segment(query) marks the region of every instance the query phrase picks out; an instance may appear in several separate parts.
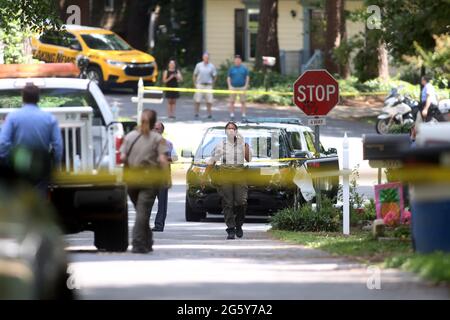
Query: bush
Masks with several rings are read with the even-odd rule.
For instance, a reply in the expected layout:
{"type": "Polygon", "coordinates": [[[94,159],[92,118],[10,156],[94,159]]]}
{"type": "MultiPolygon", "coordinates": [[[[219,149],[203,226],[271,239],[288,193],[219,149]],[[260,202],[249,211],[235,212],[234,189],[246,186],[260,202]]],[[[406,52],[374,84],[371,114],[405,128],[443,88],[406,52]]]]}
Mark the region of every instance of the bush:
{"type": "Polygon", "coordinates": [[[412,128],[414,125],[414,123],[410,123],[410,124],[392,124],[388,131],[389,134],[408,134],[410,133],[412,128]]]}
{"type": "Polygon", "coordinates": [[[286,208],[276,213],[270,220],[271,225],[273,229],[292,231],[313,232],[335,232],[339,230],[340,225],[339,214],[339,210],[335,208],[331,200],[327,198],[322,198],[321,207],[319,211],[314,210],[310,204],[303,205],[300,209],[286,208]]]}

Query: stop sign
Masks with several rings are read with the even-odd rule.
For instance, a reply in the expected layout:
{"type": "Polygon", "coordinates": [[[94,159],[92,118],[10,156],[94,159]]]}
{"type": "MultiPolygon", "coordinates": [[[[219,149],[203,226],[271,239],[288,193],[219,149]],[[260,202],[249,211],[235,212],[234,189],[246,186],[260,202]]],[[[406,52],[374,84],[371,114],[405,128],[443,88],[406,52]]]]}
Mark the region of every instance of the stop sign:
{"type": "Polygon", "coordinates": [[[294,103],[308,116],[326,116],[332,108],[337,105],[339,98],[339,89],[338,82],[332,77],[328,71],[324,70],[307,70],[294,83],[294,103]]]}

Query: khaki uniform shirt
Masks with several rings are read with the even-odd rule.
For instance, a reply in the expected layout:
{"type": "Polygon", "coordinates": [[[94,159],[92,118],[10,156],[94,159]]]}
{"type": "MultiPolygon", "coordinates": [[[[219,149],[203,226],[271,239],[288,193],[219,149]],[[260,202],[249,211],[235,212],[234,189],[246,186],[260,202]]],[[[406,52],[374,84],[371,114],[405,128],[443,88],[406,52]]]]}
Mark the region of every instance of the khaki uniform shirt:
{"type": "MultiPolygon", "coordinates": [[[[233,141],[231,141],[227,138],[217,144],[212,153],[212,156],[206,161],[210,166],[216,162],[221,162],[222,166],[240,166],[244,165],[245,161],[245,144],[244,139],[239,133],[236,138],[236,143],[233,141]]],[[[249,162],[252,158],[252,151],[249,145],[249,162]]]]}
{"type": "Polygon", "coordinates": [[[151,131],[149,135],[141,135],[134,145],[130,154],[129,151],[131,146],[140,134],[136,129],[126,135],[121,150],[122,158],[126,157],[129,152],[128,161],[130,167],[157,167],[159,164],[159,156],[169,152],[168,147],[161,135],[157,132],[151,131]]]}

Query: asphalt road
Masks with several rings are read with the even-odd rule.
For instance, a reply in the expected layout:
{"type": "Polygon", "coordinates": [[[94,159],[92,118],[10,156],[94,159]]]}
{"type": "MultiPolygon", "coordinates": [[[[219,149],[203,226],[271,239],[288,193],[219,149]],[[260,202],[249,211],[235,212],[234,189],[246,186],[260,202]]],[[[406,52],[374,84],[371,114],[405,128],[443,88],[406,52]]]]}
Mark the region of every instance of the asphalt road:
{"type": "MultiPolygon", "coordinates": [[[[448,288],[431,286],[411,274],[394,270],[373,271],[369,267],[341,258],[333,257],[321,251],[313,250],[271,239],[266,231],[269,227],[265,219],[255,220],[247,219],[244,228],[245,235],[242,239],[226,240],[225,225],[219,217],[211,217],[199,223],[185,222],[184,217],[185,185],[176,185],[170,190],[168,216],[165,231],[161,233],[154,233],[155,243],[153,252],[145,255],[133,254],[129,251],[125,253],[98,253],[93,246],[93,234],[89,232],[68,236],[67,240],[72,272],[72,283],[78,287],[77,294],[80,299],[201,299],[251,299],[288,299],[449,299],[448,288]],[[379,274],[380,289],[369,289],[373,279],[379,274]]],[[[135,212],[130,202],[129,219],[130,232],[134,222],[135,212]]],[[[156,204],[152,213],[152,227],[156,204]]]]}
{"type": "MultiPolygon", "coordinates": [[[[176,180],[169,194],[168,216],[164,233],[155,233],[154,252],[143,255],[133,254],[129,251],[125,253],[98,253],[93,245],[93,234],[89,232],[66,236],[72,274],[71,283],[78,288],[77,295],[81,299],[306,299],[449,299],[449,292],[447,287],[434,287],[420,280],[414,275],[396,270],[384,270],[378,271],[342,258],[337,258],[317,250],[313,250],[271,239],[267,232],[269,225],[266,219],[245,221],[243,239],[225,240],[225,226],[221,217],[210,217],[204,221],[196,223],[187,223],[184,218],[185,183],[182,178],[176,180]],[[380,290],[369,285],[373,279],[380,279],[380,290]]],[[[202,120],[194,121],[192,114],[193,106],[189,99],[182,99],[178,107],[177,121],[166,123],[166,131],[178,150],[195,145],[205,128],[213,123],[202,120]]],[[[325,147],[339,147],[345,130],[351,138],[352,155],[360,153],[361,134],[372,131],[371,126],[360,122],[342,119],[342,114],[327,120],[328,125],[322,129],[325,147]]],[[[291,108],[276,108],[265,106],[250,106],[248,116],[298,117],[301,111],[291,108]]],[[[131,95],[115,93],[107,96],[108,100],[119,102],[120,116],[132,116],[136,109],[129,101],[131,95]]],[[[216,105],[214,111],[215,123],[227,120],[226,104],[222,102],[216,105]]],[[[134,223],[135,213],[133,206],[129,203],[129,221],[130,233],[134,223]]],[[[368,175],[366,185],[361,190],[367,189],[369,195],[373,185],[373,176],[368,175]]],[[[160,113],[160,119],[165,121],[165,106],[152,105],[160,113]]],[[[353,165],[359,164],[367,168],[359,155],[350,159],[353,165]]],[[[152,222],[157,208],[156,202],[152,214],[152,222]]],[[[187,164],[180,164],[178,170],[186,168],[187,164]]]]}

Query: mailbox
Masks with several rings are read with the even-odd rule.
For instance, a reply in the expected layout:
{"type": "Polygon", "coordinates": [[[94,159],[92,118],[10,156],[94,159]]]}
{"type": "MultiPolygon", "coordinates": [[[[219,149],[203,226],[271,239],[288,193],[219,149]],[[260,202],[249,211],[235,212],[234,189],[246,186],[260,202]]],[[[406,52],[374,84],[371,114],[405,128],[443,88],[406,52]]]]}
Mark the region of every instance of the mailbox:
{"type": "Polygon", "coordinates": [[[373,134],[364,134],[363,137],[363,160],[397,160],[401,159],[405,150],[409,149],[411,144],[411,140],[409,134],[389,134],[385,135],[373,134]]]}

